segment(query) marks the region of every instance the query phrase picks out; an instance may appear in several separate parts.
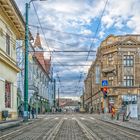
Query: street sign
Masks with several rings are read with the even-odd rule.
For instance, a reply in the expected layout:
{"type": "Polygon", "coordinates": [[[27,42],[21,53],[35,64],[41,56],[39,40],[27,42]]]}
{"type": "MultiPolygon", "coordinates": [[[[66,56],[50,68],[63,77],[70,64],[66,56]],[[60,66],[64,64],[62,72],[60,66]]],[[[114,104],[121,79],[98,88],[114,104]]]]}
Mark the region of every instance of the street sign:
{"type": "Polygon", "coordinates": [[[102,86],[108,86],[108,81],[106,80],[102,80],[102,86]]]}

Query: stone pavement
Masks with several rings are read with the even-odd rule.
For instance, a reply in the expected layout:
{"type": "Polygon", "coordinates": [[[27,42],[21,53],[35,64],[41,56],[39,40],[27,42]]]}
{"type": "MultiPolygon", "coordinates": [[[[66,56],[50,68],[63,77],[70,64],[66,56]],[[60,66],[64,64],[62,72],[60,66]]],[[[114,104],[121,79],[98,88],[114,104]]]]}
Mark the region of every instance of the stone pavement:
{"type": "MultiPolygon", "coordinates": [[[[0,121],[0,131],[6,129],[14,127],[19,126],[23,123],[23,119],[19,118],[21,119],[14,120],[0,121]]],[[[45,114],[41,115],[38,115],[37,119],[28,119],[28,120],[27,124],[42,118],[46,116],[45,114]]]]}
{"type": "Polygon", "coordinates": [[[106,121],[110,123],[112,123],[125,127],[140,131],[140,120],[134,119],[129,119],[128,121],[124,121],[124,123],[121,116],[119,120],[116,120],[116,118],[112,120],[111,118],[111,114],[107,113],[108,114],[102,114],[104,113],[100,114],[92,114],[93,117],[101,120],[106,121]]]}

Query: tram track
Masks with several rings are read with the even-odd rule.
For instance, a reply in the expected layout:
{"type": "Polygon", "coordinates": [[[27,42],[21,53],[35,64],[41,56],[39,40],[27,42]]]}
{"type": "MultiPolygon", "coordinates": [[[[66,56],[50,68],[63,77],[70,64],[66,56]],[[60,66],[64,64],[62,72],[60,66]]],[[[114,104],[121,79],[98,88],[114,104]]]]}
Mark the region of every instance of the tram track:
{"type": "Polygon", "coordinates": [[[81,123],[85,126],[88,131],[90,131],[90,133],[95,135],[95,139],[99,140],[101,139],[106,140],[110,140],[108,139],[113,140],[138,140],[140,139],[140,135],[138,135],[136,131],[136,133],[129,132],[130,129],[128,128],[124,128],[114,124],[115,125],[110,124],[106,122],[103,122],[97,119],[92,120],[90,119],[86,119],[84,120],[80,120],[81,123]],[[91,130],[88,130],[89,129],[91,130]]]}
{"type": "Polygon", "coordinates": [[[0,140],[139,140],[140,136],[139,132],[110,123],[102,121],[103,120],[96,119],[91,116],[73,115],[60,115],[62,116],[57,116],[47,117],[42,119],[38,121],[38,120],[30,124],[30,125],[18,127],[10,130],[6,131],[8,133],[1,136],[0,135],[0,140]]]}
{"type": "Polygon", "coordinates": [[[88,128],[83,127],[82,123],[79,122],[75,115],[71,114],[73,115],[71,115],[63,121],[63,123],[60,128],[54,139],[50,139],[53,140],[95,140],[94,138],[87,129],[88,128]]]}
{"type": "MultiPolygon", "coordinates": [[[[3,136],[0,137],[0,140],[12,140],[10,139],[14,140],[21,139],[25,140],[23,139],[26,138],[24,139],[28,138],[29,140],[33,140],[38,137],[40,131],[40,134],[42,130],[39,128],[37,127],[42,126],[42,127],[47,124],[49,127],[50,122],[51,124],[53,120],[53,118],[50,118],[46,120],[43,119],[37,122],[35,122],[32,124],[22,127],[19,129],[18,128],[15,130],[3,135],[3,136]],[[32,134],[31,132],[32,130],[32,134]]],[[[58,121],[57,119],[56,121],[58,121]]]]}

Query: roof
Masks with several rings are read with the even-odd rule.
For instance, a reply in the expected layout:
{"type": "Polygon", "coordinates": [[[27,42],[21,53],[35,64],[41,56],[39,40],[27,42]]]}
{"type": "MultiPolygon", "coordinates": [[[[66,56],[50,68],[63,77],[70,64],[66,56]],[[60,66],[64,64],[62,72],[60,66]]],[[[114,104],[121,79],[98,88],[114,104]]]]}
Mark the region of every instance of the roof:
{"type": "Polygon", "coordinates": [[[42,48],[40,37],[39,33],[37,33],[34,45],[34,47],[42,48]]]}
{"type": "Polygon", "coordinates": [[[100,47],[103,48],[107,46],[117,45],[121,43],[128,42],[126,41],[131,41],[136,43],[139,44],[140,42],[140,36],[138,33],[137,35],[131,34],[133,35],[127,34],[129,35],[120,35],[116,36],[112,35],[108,36],[106,39],[101,42],[100,47]]]}
{"type": "Polygon", "coordinates": [[[3,13],[4,14],[2,15],[7,17],[7,24],[8,22],[11,27],[11,29],[13,29],[15,31],[17,39],[23,39],[24,37],[25,27],[25,23],[21,13],[14,0],[0,0],[0,9],[1,9],[3,13]]]}
{"type": "Polygon", "coordinates": [[[35,49],[39,49],[41,51],[35,51],[35,53],[34,54],[37,59],[46,73],[49,74],[51,65],[51,58],[49,59],[45,59],[44,56],[43,48],[41,46],[41,41],[39,33],[37,33],[35,41],[34,46],[35,49]]]}
{"type": "Polygon", "coordinates": [[[50,70],[51,64],[51,60],[49,59],[45,59],[44,57],[44,53],[42,52],[35,52],[34,55],[37,59],[44,70],[48,75],[50,70]]]}

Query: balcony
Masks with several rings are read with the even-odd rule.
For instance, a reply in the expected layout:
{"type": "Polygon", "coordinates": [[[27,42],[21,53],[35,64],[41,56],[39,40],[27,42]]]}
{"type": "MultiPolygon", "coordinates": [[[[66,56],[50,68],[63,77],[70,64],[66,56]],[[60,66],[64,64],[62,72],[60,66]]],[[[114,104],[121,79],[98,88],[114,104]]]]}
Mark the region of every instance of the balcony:
{"type": "Polygon", "coordinates": [[[104,68],[103,66],[102,73],[108,74],[106,73],[112,73],[116,75],[116,67],[113,65],[106,65],[104,68]]]}

